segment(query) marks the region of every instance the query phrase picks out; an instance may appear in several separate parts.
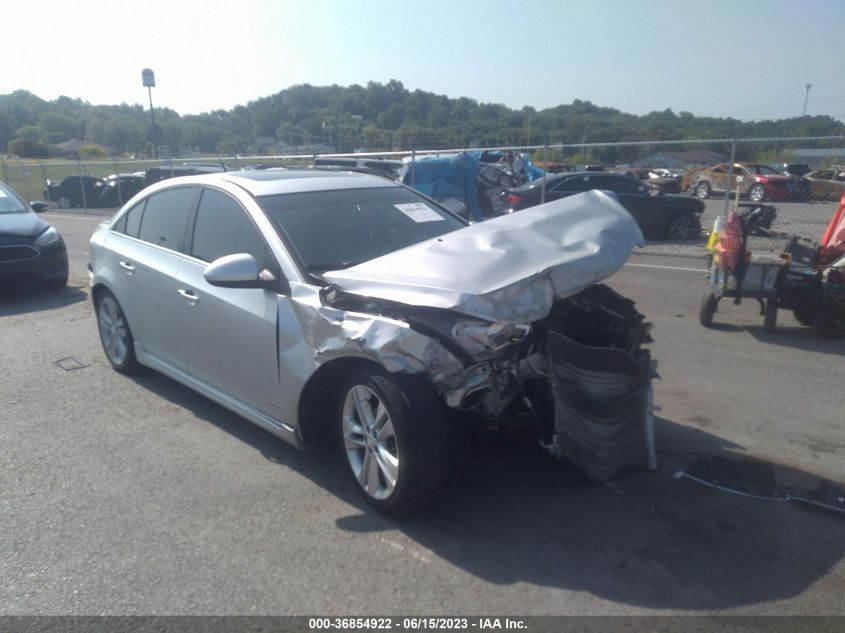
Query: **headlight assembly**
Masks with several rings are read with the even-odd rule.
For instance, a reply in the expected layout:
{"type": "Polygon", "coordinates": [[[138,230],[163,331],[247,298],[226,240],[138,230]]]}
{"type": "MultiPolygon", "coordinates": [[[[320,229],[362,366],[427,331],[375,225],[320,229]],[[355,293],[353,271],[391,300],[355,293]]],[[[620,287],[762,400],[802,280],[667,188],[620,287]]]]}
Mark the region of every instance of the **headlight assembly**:
{"type": "Polygon", "coordinates": [[[531,327],[526,324],[513,324],[491,323],[480,321],[459,321],[452,327],[452,337],[471,353],[497,352],[522,341],[529,334],[531,327]]]}
{"type": "Polygon", "coordinates": [[[35,240],[34,245],[38,247],[44,247],[49,246],[59,241],[60,239],[59,233],[51,226],[46,230],[35,240]]]}

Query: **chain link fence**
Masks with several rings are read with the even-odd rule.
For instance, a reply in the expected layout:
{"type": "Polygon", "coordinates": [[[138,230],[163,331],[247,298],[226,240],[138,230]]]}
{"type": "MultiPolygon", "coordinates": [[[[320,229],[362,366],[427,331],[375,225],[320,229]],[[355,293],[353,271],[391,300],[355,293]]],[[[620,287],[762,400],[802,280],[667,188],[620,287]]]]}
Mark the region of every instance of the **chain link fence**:
{"type": "Polygon", "coordinates": [[[486,216],[566,196],[591,188],[612,190],[645,230],[648,253],[695,256],[705,254],[706,237],[716,218],[737,206],[742,210],[767,205],[775,208],[769,234],[752,236],[751,249],[777,251],[790,234],[818,242],[845,191],[845,136],[774,138],[669,140],[564,144],[518,144],[512,141],[492,147],[449,147],[446,137],[432,134],[406,139],[392,137],[380,148],[351,153],[310,152],[307,147],[289,155],[229,156],[156,160],[125,160],[26,161],[7,158],[1,160],[3,180],[29,200],[46,199],[54,207],[80,209],[84,212],[110,213],[149,183],[174,176],[217,171],[278,167],[311,167],[320,162],[366,170],[379,159],[405,161],[405,183],[431,194],[434,189],[425,187],[423,165],[440,157],[468,152],[480,159],[479,168],[494,167],[494,178],[481,183],[482,174],[472,174],[477,186],[465,188],[462,194],[448,196],[486,216]],[[527,155],[546,175],[523,183],[528,174],[516,174],[514,158],[527,155]],[[412,149],[397,149],[396,143],[413,141],[412,149]]]}

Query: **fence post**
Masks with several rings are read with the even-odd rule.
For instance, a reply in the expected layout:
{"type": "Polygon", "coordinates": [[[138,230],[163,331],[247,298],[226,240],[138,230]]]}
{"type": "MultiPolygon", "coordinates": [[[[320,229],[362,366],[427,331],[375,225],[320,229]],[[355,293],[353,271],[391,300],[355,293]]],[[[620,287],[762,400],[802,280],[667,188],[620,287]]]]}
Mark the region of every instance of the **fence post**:
{"type": "Polygon", "coordinates": [[[412,149],[412,155],[411,178],[411,187],[415,189],[415,159],[416,153],[415,149],[412,149]]]}
{"type": "Polygon", "coordinates": [[[543,174],[541,192],[541,204],[545,204],[546,192],[546,181],[548,165],[547,164],[547,152],[548,144],[544,143],[542,156],[543,160],[543,174]]]}
{"type": "Polygon", "coordinates": [[[123,203],[121,187],[120,170],[119,163],[116,157],[113,161],[113,165],[115,170],[117,190],[118,194],[118,206],[122,206],[123,203]]]}
{"type": "Polygon", "coordinates": [[[7,167],[4,159],[0,161],[1,164],[2,162],[3,182],[4,182],[8,183],[9,179],[8,176],[7,167]]]}
{"type": "Polygon", "coordinates": [[[172,155],[171,155],[169,159],[169,164],[171,175],[171,177],[174,177],[174,175],[173,160],[172,155]]]}
{"type": "Polygon", "coordinates": [[[736,155],[736,144],[737,146],[736,137],[732,141],[729,167],[727,179],[727,183],[725,195],[724,210],[724,216],[727,217],[729,213],[731,186],[733,179],[734,166],[736,155]]]}
{"type": "Polygon", "coordinates": [[[81,159],[77,159],[79,171],[79,177],[80,189],[82,200],[83,208],[83,212],[87,214],[87,202],[85,192],[84,180],[83,175],[84,175],[83,171],[84,167],[81,159]]]}
{"type": "Polygon", "coordinates": [[[24,184],[25,197],[27,202],[31,200],[28,187],[28,167],[18,160],[24,184]]]}
{"type": "Polygon", "coordinates": [[[51,202],[50,198],[50,194],[49,187],[47,183],[47,175],[46,166],[42,161],[40,164],[42,175],[42,180],[44,184],[44,191],[46,195],[46,202],[50,203],[51,202]]]}

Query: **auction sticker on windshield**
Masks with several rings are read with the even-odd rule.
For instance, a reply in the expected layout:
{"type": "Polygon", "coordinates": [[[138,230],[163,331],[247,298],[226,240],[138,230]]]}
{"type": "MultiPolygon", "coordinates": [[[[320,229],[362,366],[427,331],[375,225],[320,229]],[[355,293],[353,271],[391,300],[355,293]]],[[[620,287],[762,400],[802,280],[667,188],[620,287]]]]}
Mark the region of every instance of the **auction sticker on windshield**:
{"type": "Polygon", "coordinates": [[[412,220],[417,223],[440,221],[444,219],[432,209],[423,203],[406,203],[402,204],[395,204],[394,206],[412,220]]]}

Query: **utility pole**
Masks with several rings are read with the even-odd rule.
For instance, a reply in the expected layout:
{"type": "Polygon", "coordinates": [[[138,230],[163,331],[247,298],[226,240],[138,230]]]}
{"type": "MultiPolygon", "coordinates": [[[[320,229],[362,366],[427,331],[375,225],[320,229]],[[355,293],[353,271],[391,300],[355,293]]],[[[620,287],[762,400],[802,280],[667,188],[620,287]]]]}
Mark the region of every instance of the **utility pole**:
{"type": "Polygon", "coordinates": [[[802,113],[802,117],[806,115],[807,111],[808,100],[809,92],[812,86],[812,83],[807,83],[806,86],[805,98],[802,113]]]}
{"type": "Polygon", "coordinates": [[[142,69],[142,80],[143,86],[148,88],[150,107],[152,134],[153,158],[158,159],[157,149],[156,130],[154,120],[154,112],[151,94],[151,88],[155,86],[155,78],[153,70],[148,68],[142,69]]]}

